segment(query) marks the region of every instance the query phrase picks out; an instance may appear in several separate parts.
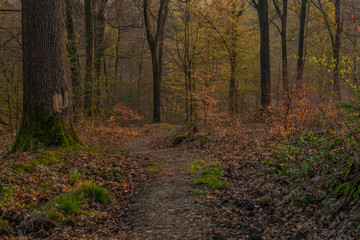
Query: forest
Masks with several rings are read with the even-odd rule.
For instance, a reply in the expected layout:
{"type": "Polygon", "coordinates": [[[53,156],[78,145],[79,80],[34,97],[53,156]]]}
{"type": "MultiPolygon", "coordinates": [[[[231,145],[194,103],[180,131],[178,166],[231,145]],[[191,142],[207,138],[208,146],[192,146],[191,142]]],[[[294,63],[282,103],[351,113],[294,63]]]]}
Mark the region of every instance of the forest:
{"type": "Polygon", "coordinates": [[[360,0],[0,0],[0,239],[170,239],[329,240],[360,240],[360,76],[360,0]]]}

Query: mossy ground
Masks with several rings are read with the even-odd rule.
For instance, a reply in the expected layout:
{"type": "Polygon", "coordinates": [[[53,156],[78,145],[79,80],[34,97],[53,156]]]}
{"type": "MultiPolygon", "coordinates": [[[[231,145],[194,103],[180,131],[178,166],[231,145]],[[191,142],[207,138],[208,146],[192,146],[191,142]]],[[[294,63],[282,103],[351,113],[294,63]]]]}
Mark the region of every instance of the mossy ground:
{"type": "Polygon", "coordinates": [[[64,119],[52,117],[48,116],[40,107],[36,112],[33,117],[28,120],[23,120],[22,124],[18,133],[14,144],[10,152],[38,151],[38,149],[46,148],[52,146],[62,146],[69,147],[83,144],[77,134],[76,130],[72,124],[66,123],[64,119]]]}
{"type": "Polygon", "coordinates": [[[110,192],[106,189],[94,183],[90,182],[84,182],[79,185],[74,191],[56,197],[53,202],[57,205],[56,209],[50,208],[48,212],[49,218],[55,218],[53,219],[61,218],[61,214],[72,215],[76,215],[81,211],[85,211],[84,204],[90,201],[95,201],[103,204],[107,204],[111,202],[112,198],[110,192]]]}
{"type": "Polygon", "coordinates": [[[15,172],[26,173],[30,173],[34,171],[38,165],[51,165],[60,162],[66,155],[64,151],[60,149],[56,151],[52,150],[42,151],[38,153],[37,154],[38,157],[25,163],[21,163],[17,164],[13,167],[15,172]]]}
{"type": "Polygon", "coordinates": [[[216,159],[211,158],[207,158],[198,161],[192,164],[191,173],[198,175],[192,181],[192,183],[197,184],[203,184],[207,185],[208,188],[215,189],[219,189],[224,188],[228,186],[228,183],[221,180],[223,176],[223,165],[216,159]]]}
{"type": "MultiPolygon", "coordinates": [[[[10,236],[9,240],[17,237],[19,228],[25,236],[31,238],[36,235],[38,239],[46,238],[36,234],[46,234],[47,238],[56,231],[60,236],[65,228],[71,228],[70,232],[88,236],[92,234],[91,229],[100,230],[105,222],[110,229],[115,229],[118,224],[114,219],[118,219],[118,214],[123,214],[123,207],[129,200],[135,187],[150,177],[146,170],[150,163],[144,159],[134,159],[123,150],[124,138],[129,139],[146,134],[140,129],[106,128],[102,127],[98,129],[82,128],[79,132],[89,147],[78,143],[46,147],[45,144],[33,145],[32,151],[8,154],[0,149],[1,158],[0,167],[0,215],[0,235],[10,236]],[[103,151],[99,144],[105,144],[109,147],[107,152],[103,151]],[[83,227],[85,223],[91,225],[91,228],[83,227]]],[[[69,237],[62,236],[58,238],[64,239],[69,237]]]]}
{"type": "Polygon", "coordinates": [[[158,172],[159,168],[164,166],[165,165],[159,162],[153,162],[151,166],[146,169],[147,172],[152,173],[158,172]]]}

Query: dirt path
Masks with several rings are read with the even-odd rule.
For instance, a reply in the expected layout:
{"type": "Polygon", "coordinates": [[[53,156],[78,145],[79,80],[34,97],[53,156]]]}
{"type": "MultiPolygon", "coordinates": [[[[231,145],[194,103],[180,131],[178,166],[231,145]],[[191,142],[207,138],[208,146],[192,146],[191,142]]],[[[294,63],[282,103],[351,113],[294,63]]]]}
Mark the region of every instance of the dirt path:
{"type": "Polygon", "coordinates": [[[153,161],[160,165],[153,174],[153,179],[151,184],[138,193],[134,203],[131,208],[130,224],[131,228],[128,239],[205,239],[209,239],[209,236],[205,236],[211,226],[208,218],[201,215],[206,215],[206,211],[204,207],[205,196],[201,195],[194,195],[191,190],[199,188],[190,184],[191,176],[189,172],[192,163],[196,159],[187,157],[184,153],[174,149],[156,150],[147,150],[145,146],[152,138],[140,139],[129,148],[130,154],[145,154],[150,156],[153,161]]]}

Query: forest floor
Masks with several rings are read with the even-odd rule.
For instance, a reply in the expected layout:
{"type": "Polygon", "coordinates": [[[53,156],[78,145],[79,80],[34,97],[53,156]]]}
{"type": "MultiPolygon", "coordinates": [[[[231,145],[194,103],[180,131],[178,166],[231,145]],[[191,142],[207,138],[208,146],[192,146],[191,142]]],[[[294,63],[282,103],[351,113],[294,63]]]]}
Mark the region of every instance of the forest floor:
{"type": "Polygon", "coordinates": [[[182,127],[163,124],[134,128],[104,127],[80,129],[81,136],[92,150],[60,150],[52,149],[37,153],[7,154],[11,143],[3,144],[0,150],[0,239],[85,239],[89,238],[108,239],[247,239],[255,240],[286,239],[358,239],[357,229],[360,216],[357,203],[352,207],[344,208],[339,201],[326,195],[326,191],[319,186],[319,176],[304,176],[300,182],[294,183],[293,176],[286,174],[276,174],[276,165],[267,163],[270,152],[281,145],[284,139],[268,132],[264,125],[243,125],[232,128],[221,128],[214,131],[203,131],[196,134],[190,134],[182,127]],[[99,187],[109,190],[111,202],[103,201],[94,197],[83,199],[88,196],[81,187],[89,182],[96,183],[99,187]]]}

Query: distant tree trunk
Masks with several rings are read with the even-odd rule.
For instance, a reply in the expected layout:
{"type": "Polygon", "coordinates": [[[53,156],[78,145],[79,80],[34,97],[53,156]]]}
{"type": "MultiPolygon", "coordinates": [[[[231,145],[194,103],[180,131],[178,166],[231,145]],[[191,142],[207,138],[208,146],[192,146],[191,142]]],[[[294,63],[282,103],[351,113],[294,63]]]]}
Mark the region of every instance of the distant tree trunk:
{"type": "Polygon", "coordinates": [[[337,101],[341,101],[340,83],[339,64],[340,60],[340,56],[341,38],[342,26],[340,14],[340,0],[335,0],[335,33],[334,46],[333,48],[334,66],[333,89],[333,90],[335,94],[335,98],[337,101]]]}
{"type": "Polygon", "coordinates": [[[282,12],[281,10],[279,5],[280,5],[277,0],[273,0],[276,12],[279,17],[281,21],[281,26],[280,33],[281,37],[282,67],[283,92],[287,95],[289,91],[288,72],[287,48],[287,21],[288,1],[286,0],[282,0],[282,12]]]}
{"type": "MultiPolygon", "coordinates": [[[[354,53],[353,60],[353,83],[356,88],[358,87],[357,70],[358,53],[358,49],[357,44],[358,44],[357,39],[357,31],[355,26],[354,29],[353,36],[354,34],[353,41],[353,49],[354,53]]],[[[355,11],[354,7],[353,10],[354,11],[355,11]]]]}
{"type": "Polygon", "coordinates": [[[95,99],[95,107],[98,108],[100,107],[101,97],[101,74],[102,60],[104,53],[105,48],[104,47],[105,20],[105,12],[107,1],[108,0],[98,0],[96,1],[97,5],[94,18],[95,18],[94,25],[94,48],[95,50],[94,55],[95,59],[94,60],[95,74],[94,79],[95,77],[95,84],[94,88],[95,92],[94,91],[95,99]]]}
{"type": "Polygon", "coordinates": [[[79,55],[77,49],[74,25],[73,18],[73,13],[72,0],[66,0],[66,16],[67,22],[66,20],[67,40],[67,49],[69,57],[71,77],[72,88],[73,104],[73,109],[74,117],[82,108],[82,100],[83,96],[81,80],[80,71],[79,55]]]}
{"type": "Polygon", "coordinates": [[[116,101],[116,92],[117,88],[118,74],[120,57],[119,53],[121,36],[120,27],[119,27],[115,30],[117,30],[117,37],[115,51],[115,67],[114,76],[114,80],[112,85],[111,102],[113,105],[116,101]]]}
{"type": "Polygon", "coordinates": [[[300,19],[299,38],[298,52],[297,71],[297,84],[301,86],[303,83],[304,60],[304,50],[305,32],[306,12],[307,11],[306,7],[307,3],[307,0],[302,0],[301,10],[300,19]]]}
{"type": "Polygon", "coordinates": [[[236,21],[236,17],[234,17],[238,14],[236,11],[236,0],[232,0],[231,5],[231,13],[233,18],[230,24],[230,35],[231,33],[230,39],[231,43],[230,44],[229,54],[230,68],[230,79],[229,84],[230,82],[229,91],[229,111],[232,115],[236,112],[237,108],[237,97],[236,80],[236,76],[237,54],[237,30],[236,25],[238,24],[236,21]]]}
{"type": "Polygon", "coordinates": [[[143,65],[144,49],[146,44],[145,40],[141,45],[141,51],[139,57],[138,66],[138,70],[137,87],[137,108],[140,113],[141,111],[141,89],[143,74],[143,65]]]}
{"type": "Polygon", "coordinates": [[[271,102],[271,98],[270,93],[271,95],[270,72],[270,42],[269,37],[268,4],[268,0],[258,0],[257,4],[255,0],[251,0],[254,6],[257,10],[258,14],[260,29],[260,56],[261,78],[261,115],[266,112],[271,102]]]}
{"type": "Polygon", "coordinates": [[[189,104],[189,100],[191,97],[190,93],[191,89],[190,85],[191,79],[189,61],[189,56],[190,28],[189,24],[190,20],[190,0],[186,0],[185,3],[185,17],[184,26],[185,24],[184,31],[184,57],[183,61],[184,65],[184,69],[185,91],[185,113],[186,111],[185,118],[185,122],[189,122],[191,118],[192,112],[189,104]]]}
{"type": "Polygon", "coordinates": [[[153,33],[152,24],[149,17],[151,16],[150,9],[150,0],[143,0],[144,14],[144,19],[146,28],[147,38],[151,54],[153,71],[153,122],[161,122],[161,107],[160,103],[161,95],[161,83],[162,65],[163,51],[164,31],[166,20],[168,13],[168,7],[170,0],[161,0],[157,18],[156,23],[156,29],[153,33]]]}
{"type": "Polygon", "coordinates": [[[13,147],[11,151],[16,152],[31,150],[35,150],[39,147],[70,145],[80,142],[73,127],[72,122],[69,91],[67,82],[66,63],[65,28],[64,16],[65,10],[65,1],[59,0],[48,0],[44,1],[34,0],[22,0],[22,26],[23,60],[23,81],[24,87],[22,124],[13,147]]]}
{"type": "Polygon", "coordinates": [[[89,117],[93,118],[94,110],[94,53],[94,18],[93,14],[94,4],[93,0],[85,0],[84,3],[85,17],[85,21],[86,53],[85,79],[84,100],[84,108],[85,114],[89,117]]]}
{"type": "Polygon", "coordinates": [[[191,0],[186,0],[185,5],[185,14],[184,23],[185,27],[184,36],[185,34],[184,41],[184,61],[183,59],[184,67],[185,88],[186,94],[185,104],[186,112],[186,117],[185,121],[189,124],[190,129],[196,130],[196,117],[194,101],[193,96],[195,82],[192,76],[192,70],[193,60],[190,53],[191,39],[190,40],[191,34],[190,22],[191,0]]]}

